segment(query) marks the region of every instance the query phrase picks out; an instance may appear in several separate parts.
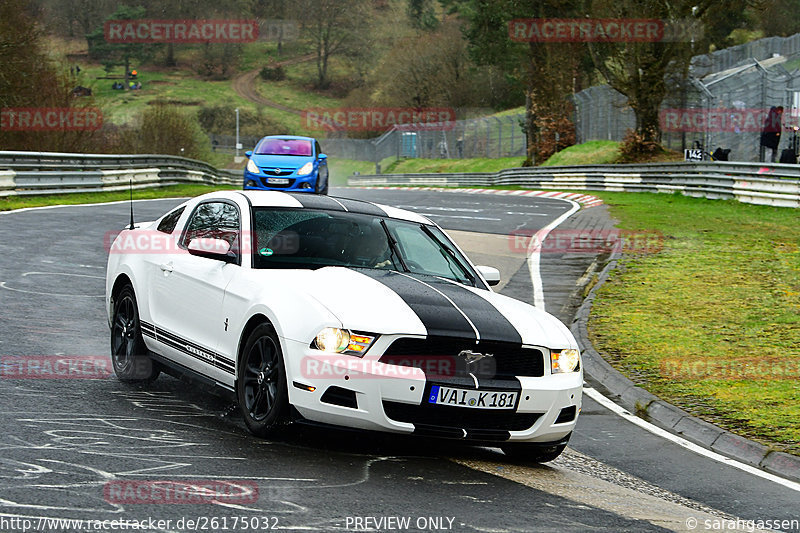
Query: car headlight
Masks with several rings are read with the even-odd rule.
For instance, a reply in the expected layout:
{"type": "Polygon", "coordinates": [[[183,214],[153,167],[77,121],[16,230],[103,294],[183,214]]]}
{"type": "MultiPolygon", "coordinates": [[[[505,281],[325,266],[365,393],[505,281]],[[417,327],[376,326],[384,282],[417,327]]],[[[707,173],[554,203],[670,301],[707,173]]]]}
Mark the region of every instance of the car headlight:
{"type": "Polygon", "coordinates": [[[374,336],[351,332],[340,328],[327,327],[319,332],[312,343],[312,347],[322,351],[336,353],[341,353],[349,355],[362,356],[371,345],[375,338],[374,336]]]}
{"type": "Polygon", "coordinates": [[[297,171],[297,175],[302,176],[310,174],[313,170],[313,162],[309,162],[304,165],[297,171]]]}
{"type": "Polygon", "coordinates": [[[249,172],[257,174],[261,172],[260,171],[258,167],[252,159],[251,158],[248,162],[246,167],[249,172]]]}
{"type": "Polygon", "coordinates": [[[562,350],[551,350],[551,374],[562,373],[567,373],[577,371],[580,367],[580,352],[576,349],[566,349],[562,350]]]}

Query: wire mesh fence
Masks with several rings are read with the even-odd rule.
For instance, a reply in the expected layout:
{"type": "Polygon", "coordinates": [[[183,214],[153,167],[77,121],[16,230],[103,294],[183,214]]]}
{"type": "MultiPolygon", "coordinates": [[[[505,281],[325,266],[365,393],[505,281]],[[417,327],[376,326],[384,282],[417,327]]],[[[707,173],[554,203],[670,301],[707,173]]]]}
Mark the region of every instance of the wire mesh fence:
{"type": "MultiPolygon", "coordinates": [[[[758,161],[769,157],[761,145],[761,135],[769,110],[774,106],[784,106],[783,131],[776,154],[788,148],[798,152],[797,133],[791,127],[800,125],[800,45],[800,33],[789,37],[770,37],[693,58],[687,79],[669,80],[670,90],[661,107],[662,143],[670,149],[700,148],[708,154],[719,148],[730,149],[729,160],[758,161]]],[[[395,127],[372,139],[349,138],[342,132],[320,139],[323,151],[335,158],[375,162],[378,166],[399,158],[428,158],[433,159],[525,157],[524,115],[520,114],[494,115],[450,122],[444,127],[395,127]]],[[[636,118],[624,95],[605,85],[591,87],[573,95],[576,143],[592,140],[623,140],[628,130],[635,128],[636,118]]],[[[235,136],[213,135],[212,149],[233,153],[235,149],[235,136]]],[[[244,150],[250,149],[259,141],[257,137],[241,137],[244,150]]]]}
{"type": "MultiPolygon", "coordinates": [[[[680,80],[670,80],[668,94],[661,106],[660,120],[663,146],[675,150],[699,147],[708,154],[719,148],[729,150],[728,160],[761,161],[772,158],[773,152],[761,146],[762,135],[771,108],[781,106],[785,109],[779,128],[782,133],[775,155],[787,149],[795,151],[793,163],[797,161],[797,142],[794,126],[800,126],[800,48],[800,33],[788,38],[772,37],[693,58],[688,78],[680,80]]],[[[577,143],[593,140],[623,140],[627,132],[636,126],[635,114],[628,105],[626,97],[608,86],[595,86],[573,95],[577,143]]]]}
{"type": "MultiPolygon", "coordinates": [[[[458,158],[492,158],[525,156],[524,114],[494,115],[474,119],[458,120],[438,125],[422,125],[418,127],[405,125],[395,127],[377,137],[369,139],[359,139],[343,137],[320,138],[321,147],[327,155],[338,158],[379,163],[389,159],[412,158],[447,159],[458,158]]],[[[235,152],[236,138],[231,135],[211,135],[212,150],[230,153],[235,152]]],[[[259,137],[240,136],[240,142],[243,146],[241,152],[252,149],[258,141],[259,137]]]]}
{"type": "Polygon", "coordinates": [[[513,114],[454,121],[438,127],[412,127],[406,126],[396,127],[373,139],[330,138],[320,140],[323,150],[329,155],[340,158],[374,162],[379,163],[388,159],[413,158],[445,159],[462,158],[492,158],[524,156],[526,149],[526,142],[523,130],[524,114],[513,114]]]}

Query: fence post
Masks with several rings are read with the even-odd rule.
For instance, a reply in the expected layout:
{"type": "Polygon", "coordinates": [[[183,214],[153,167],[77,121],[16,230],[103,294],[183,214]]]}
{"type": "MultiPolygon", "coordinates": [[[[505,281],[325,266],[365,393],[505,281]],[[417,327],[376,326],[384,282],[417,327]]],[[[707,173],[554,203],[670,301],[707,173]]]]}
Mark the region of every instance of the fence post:
{"type": "Polygon", "coordinates": [[[494,119],[497,123],[498,131],[498,145],[497,158],[502,157],[502,130],[503,124],[500,118],[495,116],[494,119]]]}
{"type": "Polygon", "coordinates": [[[488,119],[483,119],[484,125],[485,123],[486,135],[486,151],[485,156],[486,158],[490,158],[490,125],[488,119]]]}
{"type": "Polygon", "coordinates": [[[515,115],[514,117],[510,117],[511,121],[510,144],[510,151],[509,155],[512,156],[515,154],[514,148],[515,140],[515,127],[514,121],[516,117],[515,115]]]}

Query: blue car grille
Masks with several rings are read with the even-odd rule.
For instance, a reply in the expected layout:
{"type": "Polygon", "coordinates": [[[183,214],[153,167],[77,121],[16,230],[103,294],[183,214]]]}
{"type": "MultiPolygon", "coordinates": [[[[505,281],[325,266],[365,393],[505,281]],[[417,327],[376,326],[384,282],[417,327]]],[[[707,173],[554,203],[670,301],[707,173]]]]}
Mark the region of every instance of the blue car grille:
{"type": "Polygon", "coordinates": [[[275,167],[261,167],[262,171],[268,176],[277,176],[277,177],[290,175],[294,173],[296,169],[291,169],[275,167]]]}

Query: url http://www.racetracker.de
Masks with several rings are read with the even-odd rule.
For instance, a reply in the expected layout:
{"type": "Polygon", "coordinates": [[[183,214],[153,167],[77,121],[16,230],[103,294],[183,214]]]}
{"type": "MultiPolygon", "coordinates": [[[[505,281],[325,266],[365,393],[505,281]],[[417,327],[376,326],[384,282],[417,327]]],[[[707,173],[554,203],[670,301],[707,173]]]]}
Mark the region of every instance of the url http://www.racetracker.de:
{"type": "Polygon", "coordinates": [[[119,519],[109,520],[87,519],[74,519],[39,517],[0,517],[0,531],[8,533],[51,532],[55,531],[84,532],[108,532],[137,531],[141,532],[171,530],[176,531],[248,531],[252,532],[279,529],[279,518],[270,516],[225,516],[219,517],[207,516],[185,517],[177,519],[156,519],[151,517],[140,519],[119,519]]]}

